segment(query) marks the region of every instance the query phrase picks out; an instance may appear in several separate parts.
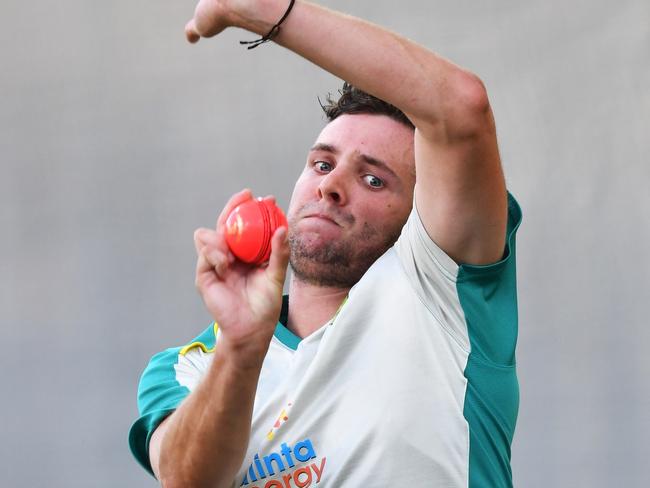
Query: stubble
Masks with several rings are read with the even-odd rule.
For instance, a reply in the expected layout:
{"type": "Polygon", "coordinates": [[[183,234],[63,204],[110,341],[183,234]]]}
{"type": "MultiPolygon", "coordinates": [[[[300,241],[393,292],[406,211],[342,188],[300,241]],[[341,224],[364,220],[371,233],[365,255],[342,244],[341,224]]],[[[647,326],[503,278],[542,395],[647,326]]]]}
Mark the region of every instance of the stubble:
{"type": "Polygon", "coordinates": [[[326,240],[313,232],[307,235],[296,230],[296,226],[289,224],[290,265],[296,279],[312,285],[343,288],[350,288],[357,283],[372,264],[392,246],[399,236],[401,229],[389,230],[380,228],[365,221],[360,231],[356,234],[344,239],[326,240]]]}

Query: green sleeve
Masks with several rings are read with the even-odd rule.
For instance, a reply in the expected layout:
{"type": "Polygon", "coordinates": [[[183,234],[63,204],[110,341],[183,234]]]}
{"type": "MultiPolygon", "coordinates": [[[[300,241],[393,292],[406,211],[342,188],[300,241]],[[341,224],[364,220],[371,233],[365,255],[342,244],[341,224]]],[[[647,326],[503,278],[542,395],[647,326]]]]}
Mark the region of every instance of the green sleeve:
{"type": "MultiPolygon", "coordinates": [[[[134,457],[149,473],[153,475],[149,457],[149,444],[151,436],[160,423],[177,408],[190,392],[187,386],[181,385],[177,379],[176,368],[180,358],[189,349],[193,347],[200,347],[205,351],[213,349],[216,341],[216,324],[211,324],[202,334],[185,346],[170,348],[155,355],[151,358],[140,379],[137,396],[138,411],[140,416],[134,423],[129,432],[129,446],[134,457]]],[[[196,375],[203,373],[197,369],[196,375]]]]}

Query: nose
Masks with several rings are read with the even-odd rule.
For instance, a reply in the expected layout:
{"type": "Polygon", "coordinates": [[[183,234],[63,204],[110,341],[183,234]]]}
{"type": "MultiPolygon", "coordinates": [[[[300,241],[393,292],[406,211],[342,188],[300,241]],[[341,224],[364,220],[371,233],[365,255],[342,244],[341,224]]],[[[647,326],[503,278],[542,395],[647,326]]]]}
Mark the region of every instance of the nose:
{"type": "Polygon", "coordinates": [[[346,201],[346,192],[342,173],[337,172],[338,168],[323,176],[318,186],[318,193],[320,198],[327,200],[338,205],[345,205],[346,201]]]}

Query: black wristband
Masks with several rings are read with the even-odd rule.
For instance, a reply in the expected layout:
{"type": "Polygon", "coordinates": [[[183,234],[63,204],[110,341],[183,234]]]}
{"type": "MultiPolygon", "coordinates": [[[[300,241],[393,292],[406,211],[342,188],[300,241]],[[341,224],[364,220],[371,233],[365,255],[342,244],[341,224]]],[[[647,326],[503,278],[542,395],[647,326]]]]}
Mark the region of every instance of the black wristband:
{"type": "Polygon", "coordinates": [[[251,41],[239,41],[240,44],[244,45],[248,44],[247,49],[252,49],[275,38],[279,33],[281,24],[285,21],[294,6],[295,0],[290,0],[290,4],[286,11],[282,17],[271,29],[266,35],[258,39],[251,41]]]}

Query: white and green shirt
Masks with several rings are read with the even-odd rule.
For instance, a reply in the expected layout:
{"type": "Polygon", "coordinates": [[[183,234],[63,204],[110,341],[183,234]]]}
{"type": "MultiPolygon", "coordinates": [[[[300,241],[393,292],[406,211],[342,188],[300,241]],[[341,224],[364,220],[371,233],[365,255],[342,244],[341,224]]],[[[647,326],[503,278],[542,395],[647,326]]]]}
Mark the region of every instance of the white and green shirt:
{"type": "MultiPolygon", "coordinates": [[[[510,450],[518,408],[518,384],[515,369],[515,347],[517,336],[517,314],[515,260],[515,233],[522,217],[518,204],[509,194],[509,218],[504,258],[496,264],[485,266],[458,265],[430,240],[414,208],[396,244],[377,260],[354,287],[336,317],[302,341],[284,326],[289,300],[285,298],[283,312],[262,367],[254,405],[248,452],[231,488],[303,488],[317,485],[324,488],[447,487],[494,488],[511,487],[510,450]]],[[[155,354],[142,376],[138,393],[139,417],[129,435],[130,446],[137,460],[151,472],[147,448],[153,431],[195,388],[210,364],[220,332],[214,323],[190,344],[155,354]]]]}

